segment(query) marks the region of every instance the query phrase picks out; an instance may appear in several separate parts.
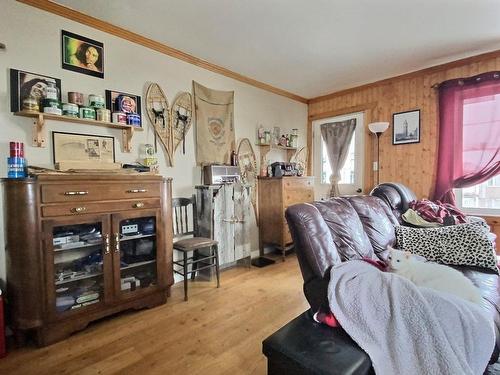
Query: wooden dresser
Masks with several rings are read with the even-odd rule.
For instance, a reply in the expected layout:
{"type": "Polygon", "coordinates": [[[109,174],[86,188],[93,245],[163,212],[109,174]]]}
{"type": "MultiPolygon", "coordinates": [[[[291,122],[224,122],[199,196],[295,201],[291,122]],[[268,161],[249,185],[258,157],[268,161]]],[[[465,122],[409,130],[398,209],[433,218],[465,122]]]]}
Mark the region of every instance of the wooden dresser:
{"type": "Polygon", "coordinates": [[[7,293],[12,324],[17,341],[22,342],[27,332],[33,332],[40,346],[48,345],[86,327],[89,322],[123,310],[150,307],[165,303],[173,283],[172,266],[172,238],[171,179],[148,175],[41,175],[36,178],[4,180],[5,190],[6,223],[7,293]]]}
{"type": "Polygon", "coordinates": [[[264,250],[264,246],[268,244],[278,246],[282,251],[284,261],[286,247],[292,243],[291,235],[284,215],[286,208],[294,204],[313,201],[314,197],[314,177],[279,177],[277,178],[259,177],[258,184],[259,237],[260,255],[263,255],[264,250]]]}

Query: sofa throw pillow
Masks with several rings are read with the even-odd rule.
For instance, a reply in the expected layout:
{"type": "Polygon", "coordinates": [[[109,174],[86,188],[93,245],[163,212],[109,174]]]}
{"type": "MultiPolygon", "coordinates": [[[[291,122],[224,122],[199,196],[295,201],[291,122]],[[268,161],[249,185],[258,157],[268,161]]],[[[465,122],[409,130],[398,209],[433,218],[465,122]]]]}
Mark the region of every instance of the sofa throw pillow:
{"type": "Polygon", "coordinates": [[[396,239],[398,248],[424,257],[428,260],[449,265],[454,265],[475,266],[489,269],[498,274],[496,255],[494,247],[488,237],[489,229],[486,223],[480,222],[468,223],[436,228],[416,228],[401,226],[396,226],[396,239]]]}

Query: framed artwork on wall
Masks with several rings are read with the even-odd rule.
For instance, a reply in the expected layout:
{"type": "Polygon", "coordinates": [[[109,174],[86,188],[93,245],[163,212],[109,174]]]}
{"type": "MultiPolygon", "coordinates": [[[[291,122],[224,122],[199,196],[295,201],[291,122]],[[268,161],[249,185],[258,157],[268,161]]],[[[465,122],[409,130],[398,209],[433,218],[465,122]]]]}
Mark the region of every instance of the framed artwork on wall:
{"type": "Polygon", "coordinates": [[[62,31],[62,68],[100,78],[104,78],[104,47],[103,43],[63,30],[62,31]]]}
{"type": "Polygon", "coordinates": [[[53,153],[54,163],[73,161],[82,162],[115,163],[115,137],[96,135],[60,132],[52,132],[53,144],[53,153]]]}
{"type": "Polygon", "coordinates": [[[42,111],[41,104],[43,96],[48,86],[56,86],[58,99],[61,100],[61,80],[56,78],[29,72],[14,69],[10,69],[10,85],[11,111],[15,112],[23,110],[30,111],[30,110],[40,112],[42,111]]]}
{"type": "Polygon", "coordinates": [[[105,90],[106,102],[106,107],[112,112],[123,112],[127,114],[135,113],[138,114],[141,120],[141,124],[137,125],[138,127],[142,126],[141,101],[141,97],[137,95],[124,93],[122,92],[110,90],[105,90]]]}
{"type": "Polygon", "coordinates": [[[416,110],[401,112],[393,114],[393,145],[405,144],[418,143],[420,142],[420,109],[416,110]]]}

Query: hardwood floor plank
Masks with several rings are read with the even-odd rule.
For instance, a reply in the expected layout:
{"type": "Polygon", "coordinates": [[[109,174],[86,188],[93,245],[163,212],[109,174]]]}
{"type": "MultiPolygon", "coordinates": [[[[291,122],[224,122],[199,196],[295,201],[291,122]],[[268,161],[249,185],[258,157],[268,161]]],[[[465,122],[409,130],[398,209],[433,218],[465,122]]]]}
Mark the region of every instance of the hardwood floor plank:
{"type": "Polygon", "coordinates": [[[142,375],[157,374],[266,374],[266,360],[262,352],[262,340],[296,316],[308,308],[302,290],[302,279],[296,258],[292,255],[287,257],[286,262],[263,268],[232,268],[221,273],[221,287],[217,289],[214,281],[197,281],[189,283],[189,301],[184,303],[182,282],[175,285],[167,304],[148,310],[126,312],[91,324],[87,329],[49,347],[40,349],[29,347],[16,350],[0,361],[0,374],[138,374],[142,375]]]}

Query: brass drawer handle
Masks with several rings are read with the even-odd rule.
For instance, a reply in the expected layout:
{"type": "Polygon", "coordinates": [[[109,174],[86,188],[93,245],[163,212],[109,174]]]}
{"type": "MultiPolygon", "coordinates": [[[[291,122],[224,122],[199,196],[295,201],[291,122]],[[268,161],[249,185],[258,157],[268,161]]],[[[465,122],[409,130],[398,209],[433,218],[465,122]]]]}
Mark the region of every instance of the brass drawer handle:
{"type": "Polygon", "coordinates": [[[109,254],[110,252],[110,238],[109,234],[106,234],[105,237],[105,255],[109,254]]]}
{"type": "Polygon", "coordinates": [[[131,189],[126,191],[128,192],[126,193],[146,193],[147,191],[147,189],[131,189]]]}
{"type": "Polygon", "coordinates": [[[88,191],[67,191],[63,194],[66,195],[72,196],[77,195],[88,195],[88,191]]]}
{"type": "Polygon", "coordinates": [[[71,207],[71,212],[74,213],[81,213],[86,211],[86,207],[73,207],[72,209],[71,207]]]}
{"type": "Polygon", "coordinates": [[[138,203],[134,203],[133,206],[135,208],[142,208],[146,205],[142,202],[136,202],[138,203]]]}
{"type": "Polygon", "coordinates": [[[115,235],[115,253],[119,253],[120,251],[120,235],[121,234],[117,233],[115,235]]]}

